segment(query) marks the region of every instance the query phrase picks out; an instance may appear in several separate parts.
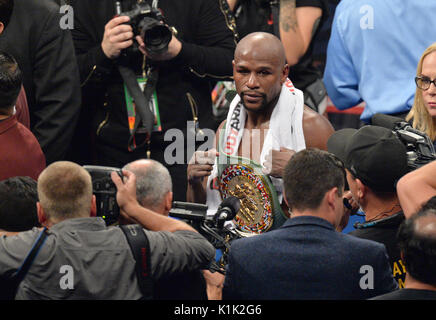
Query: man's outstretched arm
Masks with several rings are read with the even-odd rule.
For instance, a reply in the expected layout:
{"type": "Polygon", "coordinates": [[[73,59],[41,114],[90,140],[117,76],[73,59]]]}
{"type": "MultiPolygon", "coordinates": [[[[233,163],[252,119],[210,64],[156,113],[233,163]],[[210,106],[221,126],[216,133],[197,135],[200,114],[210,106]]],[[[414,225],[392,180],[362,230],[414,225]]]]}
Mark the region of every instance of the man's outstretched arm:
{"type": "Polygon", "coordinates": [[[433,161],[407,174],[401,178],[397,184],[397,193],[402,209],[407,219],[418,211],[424,203],[428,201],[432,197],[436,195],[436,161],[433,161]]]}

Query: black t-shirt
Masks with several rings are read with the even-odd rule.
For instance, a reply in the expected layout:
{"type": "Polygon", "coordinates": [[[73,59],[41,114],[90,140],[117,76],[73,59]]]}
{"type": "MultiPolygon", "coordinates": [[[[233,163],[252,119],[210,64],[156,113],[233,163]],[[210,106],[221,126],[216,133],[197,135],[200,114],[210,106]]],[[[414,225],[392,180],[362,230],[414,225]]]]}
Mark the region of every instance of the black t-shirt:
{"type": "MultiPolygon", "coordinates": [[[[261,0],[240,0],[234,9],[237,31],[240,39],[250,33],[260,31],[266,32],[274,34],[274,23],[270,6],[269,1],[261,0]]],[[[289,76],[296,88],[303,90],[317,79],[322,77],[320,71],[312,65],[313,41],[312,41],[305,55],[301,57],[298,63],[290,68],[289,76]]],[[[327,20],[329,13],[328,4],[326,0],[296,0],[296,7],[302,7],[307,6],[314,7],[318,7],[322,9],[322,15],[321,20],[316,32],[313,37],[319,32],[323,23],[327,20]]]]}
{"type": "Polygon", "coordinates": [[[396,290],[390,293],[389,293],[372,298],[369,300],[436,300],[436,291],[430,290],[411,289],[403,288],[405,289],[396,290]]]}
{"type": "Polygon", "coordinates": [[[356,229],[348,234],[361,238],[375,241],[384,244],[387,250],[394,278],[398,281],[399,288],[403,288],[406,272],[404,263],[401,259],[400,252],[398,245],[397,236],[398,228],[405,218],[403,212],[399,212],[387,218],[378,220],[374,222],[370,222],[359,224],[356,229]]]}

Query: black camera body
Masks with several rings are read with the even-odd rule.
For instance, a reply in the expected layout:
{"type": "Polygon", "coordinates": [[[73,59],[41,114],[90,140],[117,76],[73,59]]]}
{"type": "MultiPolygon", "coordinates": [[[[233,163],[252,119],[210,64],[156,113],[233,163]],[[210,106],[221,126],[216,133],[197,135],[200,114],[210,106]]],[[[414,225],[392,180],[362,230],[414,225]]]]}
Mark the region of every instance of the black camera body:
{"type": "Polygon", "coordinates": [[[407,156],[408,168],[410,172],[432,161],[436,160],[436,155],[433,143],[429,137],[424,133],[420,131],[413,128],[409,123],[405,122],[399,122],[396,127],[394,127],[393,131],[406,147],[407,149],[407,156]]]}
{"type": "Polygon", "coordinates": [[[423,132],[412,127],[410,123],[401,118],[389,115],[377,113],[371,119],[372,124],[389,129],[394,133],[405,146],[407,150],[408,171],[412,171],[432,161],[436,160],[436,152],[432,140],[423,132]]]}
{"type": "MultiPolygon", "coordinates": [[[[146,3],[142,2],[134,5],[132,10],[124,12],[116,12],[121,16],[127,16],[131,18],[129,23],[132,27],[134,35],[140,35],[145,44],[147,52],[154,54],[160,54],[165,53],[168,49],[168,45],[172,38],[172,32],[164,23],[164,19],[159,9],[153,7],[146,3]]],[[[120,8],[120,5],[115,7],[120,8]]]]}
{"type": "Polygon", "coordinates": [[[102,217],[107,225],[111,225],[118,221],[120,213],[120,209],[117,203],[116,198],[117,189],[111,178],[111,172],[116,171],[122,180],[123,176],[121,169],[112,167],[98,166],[86,165],[82,167],[89,172],[92,179],[93,193],[96,197],[97,213],[97,217],[102,217]]]}

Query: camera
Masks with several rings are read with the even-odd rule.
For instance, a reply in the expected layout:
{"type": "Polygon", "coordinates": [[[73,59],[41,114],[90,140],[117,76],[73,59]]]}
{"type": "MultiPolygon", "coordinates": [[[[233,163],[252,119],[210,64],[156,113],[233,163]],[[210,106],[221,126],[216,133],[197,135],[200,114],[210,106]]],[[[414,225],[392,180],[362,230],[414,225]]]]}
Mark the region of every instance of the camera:
{"type": "Polygon", "coordinates": [[[436,160],[436,154],[432,140],[425,133],[414,128],[406,121],[401,118],[396,117],[379,113],[377,113],[372,118],[372,124],[391,129],[392,131],[406,147],[407,151],[407,159],[409,171],[412,171],[432,161],[436,160]]]}
{"type": "Polygon", "coordinates": [[[147,51],[153,54],[160,54],[165,53],[168,49],[168,45],[172,38],[172,31],[163,23],[164,21],[163,17],[159,9],[155,8],[144,2],[135,4],[130,11],[121,12],[121,6],[119,1],[117,1],[115,7],[116,5],[117,14],[121,16],[127,16],[131,18],[129,23],[132,27],[134,34],[141,36],[145,44],[147,51]]]}
{"type": "Polygon", "coordinates": [[[93,193],[96,198],[97,212],[97,216],[102,218],[108,226],[118,221],[120,213],[120,209],[117,203],[116,198],[117,189],[111,178],[111,172],[116,171],[122,180],[123,176],[121,169],[112,167],[98,166],[86,165],[82,167],[91,175],[93,189],[93,193]]]}
{"type": "Polygon", "coordinates": [[[223,200],[216,213],[213,217],[207,216],[207,205],[193,203],[174,201],[173,206],[169,213],[169,216],[183,220],[189,224],[207,239],[214,247],[222,252],[222,254],[220,258],[209,266],[209,270],[218,272],[225,274],[224,269],[228,262],[228,254],[230,247],[232,241],[243,237],[234,229],[224,226],[224,222],[232,220],[239,210],[240,202],[236,197],[230,197],[223,200]]]}
{"type": "Polygon", "coordinates": [[[408,167],[410,171],[414,170],[434,160],[436,160],[436,156],[433,144],[427,135],[419,131],[414,129],[410,125],[394,130],[394,132],[400,140],[404,143],[407,148],[407,155],[408,167]]]}

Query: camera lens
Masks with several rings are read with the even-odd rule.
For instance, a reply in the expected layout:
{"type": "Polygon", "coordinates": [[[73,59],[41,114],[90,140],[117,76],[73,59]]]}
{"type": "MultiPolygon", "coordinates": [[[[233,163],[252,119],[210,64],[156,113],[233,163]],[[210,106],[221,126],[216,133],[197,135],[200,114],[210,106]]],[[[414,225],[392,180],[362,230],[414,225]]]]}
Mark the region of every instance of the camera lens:
{"type": "Polygon", "coordinates": [[[150,18],[144,18],[141,23],[141,28],[142,30],[141,35],[144,41],[146,48],[148,52],[156,54],[160,54],[165,53],[168,49],[168,45],[171,40],[172,36],[170,29],[166,26],[160,23],[158,20],[150,18]]]}

